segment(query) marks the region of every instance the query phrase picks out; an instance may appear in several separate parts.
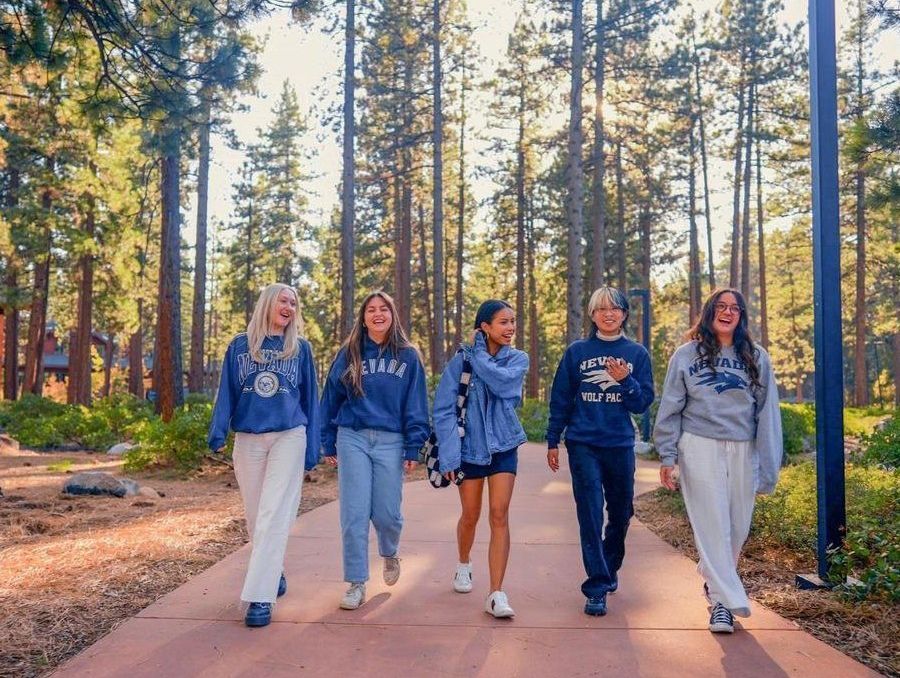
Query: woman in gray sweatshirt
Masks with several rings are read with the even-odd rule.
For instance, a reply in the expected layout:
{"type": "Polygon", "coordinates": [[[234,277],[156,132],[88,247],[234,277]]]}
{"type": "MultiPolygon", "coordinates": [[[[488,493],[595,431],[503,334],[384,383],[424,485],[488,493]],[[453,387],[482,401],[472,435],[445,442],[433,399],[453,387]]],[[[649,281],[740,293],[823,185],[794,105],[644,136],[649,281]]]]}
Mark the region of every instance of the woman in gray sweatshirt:
{"type": "Polygon", "coordinates": [[[669,490],[676,490],[675,464],[680,467],[680,485],[700,557],[699,570],[704,580],[704,591],[711,606],[710,631],[733,633],[733,615],[750,616],[749,600],[736,570],[740,552],[749,532],[756,493],[768,494],[775,488],[783,454],[781,422],[777,388],[768,353],[754,343],[748,331],[747,311],[743,296],[734,289],[716,290],[705,302],[698,320],[688,333],[689,341],[677,349],[670,360],[654,429],[654,441],[661,460],[660,481],[669,490]]]}

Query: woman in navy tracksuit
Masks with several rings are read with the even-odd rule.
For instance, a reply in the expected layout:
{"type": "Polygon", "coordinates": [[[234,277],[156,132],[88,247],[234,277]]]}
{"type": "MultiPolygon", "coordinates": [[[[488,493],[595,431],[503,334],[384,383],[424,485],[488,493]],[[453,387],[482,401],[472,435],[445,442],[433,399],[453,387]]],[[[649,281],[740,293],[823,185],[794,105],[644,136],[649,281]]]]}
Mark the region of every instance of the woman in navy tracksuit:
{"type": "Polygon", "coordinates": [[[583,561],[587,576],[581,588],[586,597],[585,614],[606,615],[606,595],[618,588],[618,571],[625,555],[624,541],[633,509],[635,460],[634,453],[635,430],[630,415],[643,413],[654,400],[653,380],[649,355],[643,347],[625,336],[622,331],[629,312],[627,297],[615,288],[603,287],[593,292],[587,309],[596,329],[588,337],[574,342],[567,348],[558,366],[552,387],[547,435],[549,468],[556,473],[559,467],[559,443],[564,431],[580,530],[583,561]],[[604,498],[608,517],[604,532],[604,498]]]}
{"type": "Polygon", "coordinates": [[[331,367],[323,392],[321,407],[322,441],[326,461],[338,466],[344,578],[350,585],[340,602],[342,609],[356,609],[366,601],[366,582],[369,578],[368,559],[369,523],[374,525],[383,562],[383,580],[389,586],[395,584],[400,577],[399,543],[403,520],[401,512],[403,474],[417,466],[419,451],[429,434],[425,377],[420,355],[399,324],[395,305],[391,297],[382,291],[375,291],[364,299],[353,328],[331,367]]]}

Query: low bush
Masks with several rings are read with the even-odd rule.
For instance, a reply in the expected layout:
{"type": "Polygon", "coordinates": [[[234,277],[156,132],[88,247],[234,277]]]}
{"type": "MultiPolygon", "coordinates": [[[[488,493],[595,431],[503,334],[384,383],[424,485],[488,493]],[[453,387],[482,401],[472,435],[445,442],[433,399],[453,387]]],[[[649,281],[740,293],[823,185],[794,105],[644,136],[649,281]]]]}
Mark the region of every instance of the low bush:
{"type": "Polygon", "coordinates": [[[528,440],[534,442],[541,442],[546,440],[546,432],[549,414],[549,407],[547,403],[537,399],[525,398],[519,413],[519,418],[521,422],[528,440]]]}
{"type": "Polygon", "coordinates": [[[134,436],[137,446],[124,454],[125,471],[136,471],[152,466],[162,466],[173,467],[181,471],[191,470],[199,466],[207,449],[206,440],[212,413],[212,405],[208,400],[202,401],[197,399],[189,402],[176,411],[171,421],[165,422],[158,418],[154,418],[141,422],[135,427],[134,436]]]}
{"type": "Polygon", "coordinates": [[[815,412],[813,406],[809,404],[797,404],[781,403],[781,413],[784,451],[789,458],[814,447],[815,425],[815,412]]]}
{"type": "MultiPolygon", "coordinates": [[[[833,576],[854,575],[865,583],[865,590],[857,594],[895,601],[900,599],[900,472],[848,464],[845,475],[847,518],[846,549],[834,558],[833,576]]],[[[784,469],[775,492],[758,500],[754,519],[753,536],[775,546],[812,552],[816,549],[816,474],[814,462],[806,461],[784,469]]]]}
{"type": "Polygon", "coordinates": [[[890,419],[886,420],[882,426],[870,434],[862,436],[862,452],[855,460],[864,465],[872,465],[891,470],[900,470],[900,412],[895,411],[890,419]]]}
{"type": "Polygon", "coordinates": [[[875,407],[860,408],[854,407],[848,407],[844,409],[844,431],[846,435],[857,437],[861,437],[873,433],[881,422],[890,417],[893,413],[890,411],[875,407]]]}

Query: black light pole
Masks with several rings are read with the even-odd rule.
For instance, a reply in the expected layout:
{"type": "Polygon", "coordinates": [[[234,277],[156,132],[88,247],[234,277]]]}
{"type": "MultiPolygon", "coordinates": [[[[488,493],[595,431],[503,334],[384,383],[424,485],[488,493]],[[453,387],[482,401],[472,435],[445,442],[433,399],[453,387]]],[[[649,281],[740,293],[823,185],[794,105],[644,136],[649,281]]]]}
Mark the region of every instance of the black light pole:
{"type": "Polygon", "coordinates": [[[826,586],[830,560],[829,551],[842,546],[846,528],[843,433],[843,396],[838,179],[838,154],[835,21],[834,0],[809,0],[812,192],[814,289],[814,322],[818,536],[817,543],[818,577],[797,575],[797,585],[803,588],[826,586]]]}
{"type": "MultiPolygon", "coordinates": [[[[629,296],[637,296],[641,298],[642,312],[642,343],[649,354],[651,350],[650,337],[650,293],[649,289],[638,288],[629,290],[629,296]]],[[[642,418],[641,431],[642,440],[647,443],[650,439],[650,414],[649,409],[644,414],[642,418]]]]}

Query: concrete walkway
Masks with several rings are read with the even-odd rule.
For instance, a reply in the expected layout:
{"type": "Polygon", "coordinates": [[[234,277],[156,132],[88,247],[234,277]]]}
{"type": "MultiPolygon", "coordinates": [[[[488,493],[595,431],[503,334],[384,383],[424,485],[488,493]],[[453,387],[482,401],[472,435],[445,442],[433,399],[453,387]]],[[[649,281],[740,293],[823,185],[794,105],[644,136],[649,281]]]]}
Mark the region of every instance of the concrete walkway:
{"type": "MultiPolygon", "coordinates": [[[[273,624],[263,629],[246,629],[237,600],[249,551],[241,549],[149,607],[57,670],[56,676],[207,676],[217,678],[235,676],[538,676],[782,676],[847,677],[878,675],[758,605],[733,636],[712,635],[707,629],[708,615],[695,565],[634,520],[629,533],[619,592],[609,597],[609,615],[599,618],[585,616],[579,586],[583,576],[577,526],[565,454],[560,455],[563,467],[555,476],[546,469],[544,447],[530,443],[521,448],[519,474],[511,510],[512,549],[505,587],[517,614],[514,620],[496,620],[482,612],[487,589],[487,526],[484,514],[473,554],[475,591],[465,596],[452,592],[451,579],[457,559],[454,541],[459,499],[454,489],[434,490],[425,481],[405,485],[401,581],[390,589],[381,582],[381,564],[374,546],[367,604],[357,611],[342,611],[336,606],[344,590],[337,501],[303,515],[291,534],[286,567],[289,591],[276,607],[273,624]]],[[[657,479],[656,465],[639,464],[637,493],[655,488],[657,479]]]]}

